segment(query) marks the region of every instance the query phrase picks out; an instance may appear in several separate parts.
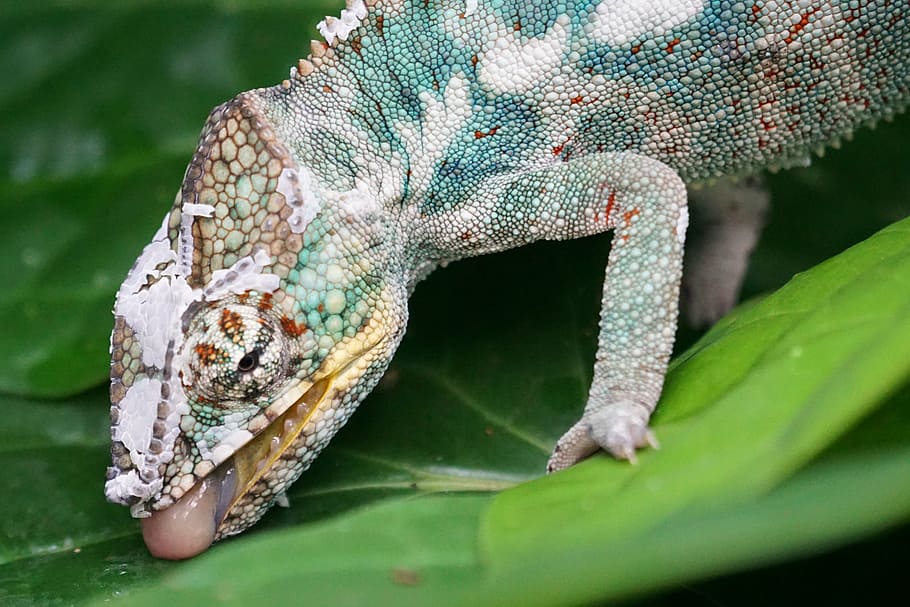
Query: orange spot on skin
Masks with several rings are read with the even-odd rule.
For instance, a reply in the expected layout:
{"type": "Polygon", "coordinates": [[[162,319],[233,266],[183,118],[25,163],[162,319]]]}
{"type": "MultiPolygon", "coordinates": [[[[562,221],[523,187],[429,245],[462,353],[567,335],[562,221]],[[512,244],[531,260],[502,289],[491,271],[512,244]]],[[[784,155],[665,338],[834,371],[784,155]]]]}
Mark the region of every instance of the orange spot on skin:
{"type": "Polygon", "coordinates": [[[320,313],[324,312],[324,305],[320,303],[317,307],[317,311],[320,313]]]}
{"type": "Polygon", "coordinates": [[[224,352],[213,344],[201,343],[196,345],[195,350],[201,364],[206,366],[217,363],[221,360],[225,360],[226,356],[224,352]]]}
{"type": "Polygon", "coordinates": [[[669,54],[673,53],[675,47],[681,42],[680,38],[677,37],[669,43],[667,45],[664,50],[669,54]]]}
{"type": "Polygon", "coordinates": [[[257,306],[258,310],[263,311],[267,311],[273,309],[272,294],[270,293],[265,293],[262,297],[257,306]]]}
{"type": "Polygon", "coordinates": [[[641,49],[641,45],[639,44],[640,45],[635,45],[631,48],[631,52],[634,54],[637,54],[641,49]]]}
{"type": "Polygon", "coordinates": [[[307,328],[305,324],[296,322],[292,319],[286,316],[282,316],[280,320],[281,325],[285,333],[293,337],[298,337],[307,331],[307,328]]]}
{"type": "Polygon", "coordinates": [[[554,146],[552,149],[553,155],[556,156],[560,155],[563,151],[565,147],[565,144],[561,144],[557,146],[554,146]]]}
{"type": "Polygon", "coordinates": [[[242,340],[244,325],[242,318],[239,314],[228,309],[223,309],[219,322],[219,326],[224,334],[231,339],[232,342],[237,343],[242,340]]]}
{"type": "Polygon", "coordinates": [[[583,96],[576,96],[570,100],[570,104],[573,105],[581,104],[584,100],[583,96]]]}
{"type": "Polygon", "coordinates": [[[377,32],[380,37],[384,37],[384,15],[380,14],[376,16],[376,24],[377,32]]]}

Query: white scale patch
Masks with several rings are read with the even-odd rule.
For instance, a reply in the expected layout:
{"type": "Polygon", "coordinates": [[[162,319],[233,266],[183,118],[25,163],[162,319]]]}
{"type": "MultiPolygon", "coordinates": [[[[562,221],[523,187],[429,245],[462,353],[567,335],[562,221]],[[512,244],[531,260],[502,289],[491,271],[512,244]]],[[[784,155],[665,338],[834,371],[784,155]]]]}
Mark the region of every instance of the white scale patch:
{"type": "Polygon", "coordinates": [[[285,199],[292,210],[292,215],[286,220],[294,233],[302,234],[321,209],[320,199],[313,191],[312,180],[308,172],[303,169],[286,168],[281,171],[276,189],[285,199]]]}
{"type": "Polygon", "coordinates": [[[446,85],[442,100],[437,99],[433,93],[425,91],[418,96],[425,106],[424,118],[421,125],[407,124],[399,125],[398,130],[405,145],[408,154],[410,174],[410,183],[415,197],[424,192],[432,179],[434,167],[443,156],[458,133],[466,124],[472,113],[472,107],[469,100],[467,84],[462,76],[456,75],[446,85]]]}
{"type": "Polygon", "coordinates": [[[343,10],[339,18],[327,17],[316,26],[318,30],[330,45],[334,44],[336,39],[343,41],[347,40],[348,36],[359,27],[362,21],[367,15],[367,8],[362,0],[355,0],[348,9],[343,10]]]}
{"type": "Polygon", "coordinates": [[[567,15],[561,15],[543,37],[523,40],[520,33],[500,22],[492,35],[493,45],[480,55],[479,80],[490,87],[497,94],[514,93],[527,93],[541,83],[552,79],[560,70],[567,48],[570,20],[567,15]]]}
{"type": "Polygon", "coordinates": [[[164,222],[151,243],[147,245],[118,292],[115,305],[115,314],[122,317],[142,342],[142,360],[145,365],[163,368],[169,341],[179,328],[180,317],[191,303],[201,298],[201,293],[193,290],[177,269],[177,256],[171,248],[167,233],[168,216],[165,216],[164,222]],[[146,287],[149,277],[158,278],[150,287],[146,287]]]}
{"type": "Polygon", "coordinates": [[[466,0],[465,7],[464,16],[468,17],[474,14],[478,8],[478,0],[466,0]]]}
{"type": "Polygon", "coordinates": [[[184,203],[182,209],[178,254],[178,270],[180,274],[187,276],[191,274],[194,249],[194,238],[192,232],[192,227],[196,217],[213,217],[215,209],[212,205],[191,203],[184,203]]]}
{"type": "Polygon", "coordinates": [[[689,213],[687,207],[683,206],[679,211],[679,215],[677,220],[676,233],[677,238],[680,244],[684,244],[689,223],[689,213]]]}
{"type": "Polygon", "coordinates": [[[213,217],[215,210],[214,206],[208,204],[186,203],[182,205],[182,211],[184,215],[189,215],[195,217],[213,217]]]}
{"type": "Polygon", "coordinates": [[[246,256],[240,259],[229,268],[213,271],[211,280],[204,290],[204,298],[209,301],[216,300],[230,294],[241,294],[249,290],[254,290],[261,293],[274,292],[281,285],[278,275],[261,273],[265,266],[270,265],[271,259],[269,255],[260,249],[252,256],[246,256]]]}
{"type": "MultiPolygon", "coordinates": [[[[407,121],[396,123],[395,129],[401,136],[405,153],[384,148],[382,156],[357,157],[360,170],[356,176],[353,189],[347,191],[327,193],[351,214],[360,217],[366,217],[371,213],[382,209],[384,203],[399,199],[404,187],[402,177],[407,167],[410,192],[415,196],[423,195],[430,184],[435,166],[467,123],[473,111],[466,82],[463,76],[457,74],[445,85],[442,100],[430,91],[421,92],[419,98],[424,105],[424,113],[421,121],[416,123],[407,121]]],[[[404,213],[418,213],[418,207],[414,204],[406,209],[404,213]]]]}
{"type": "Polygon", "coordinates": [[[701,12],[705,4],[704,0],[602,0],[591,16],[586,31],[596,42],[617,46],[627,45],[642,37],[649,37],[662,34],[684,23],[701,12]]]}
{"type": "Polygon", "coordinates": [[[139,476],[136,470],[130,470],[129,472],[121,474],[106,482],[105,487],[105,494],[111,501],[125,501],[133,497],[138,497],[141,501],[135,505],[131,513],[135,517],[140,518],[148,515],[143,513],[142,502],[158,494],[163,487],[163,480],[159,478],[149,483],[144,482],[139,476]]]}
{"type": "Polygon", "coordinates": [[[142,378],[136,380],[120,403],[119,410],[119,422],[112,432],[112,439],[121,441],[129,451],[132,462],[138,468],[143,467],[152,437],[152,427],[157,417],[157,407],[160,399],[162,382],[156,379],[142,378]]]}

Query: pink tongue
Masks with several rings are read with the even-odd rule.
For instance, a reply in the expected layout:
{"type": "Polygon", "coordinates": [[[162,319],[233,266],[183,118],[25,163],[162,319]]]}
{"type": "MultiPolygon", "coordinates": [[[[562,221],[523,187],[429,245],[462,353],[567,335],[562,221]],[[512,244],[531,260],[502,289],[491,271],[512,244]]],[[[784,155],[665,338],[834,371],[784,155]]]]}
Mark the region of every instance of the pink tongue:
{"type": "Polygon", "coordinates": [[[153,512],[152,516],[141,520],[141,524],[144,541],[152,555],[159,558],[175,560],[190,558],[206,550],[214,540],[216,529],[216,509],[218,505],[222,486],[221,480],[216,478],[206,478],[195,486],[176,503],[165,510],[153,512]]]}

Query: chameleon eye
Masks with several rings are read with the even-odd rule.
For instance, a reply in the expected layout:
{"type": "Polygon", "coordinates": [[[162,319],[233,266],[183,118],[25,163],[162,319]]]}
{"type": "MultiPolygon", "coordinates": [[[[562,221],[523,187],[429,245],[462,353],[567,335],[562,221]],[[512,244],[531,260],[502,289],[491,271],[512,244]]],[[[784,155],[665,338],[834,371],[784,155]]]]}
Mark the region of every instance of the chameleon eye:
{"type": "Polygon", "coordinates": [[[253,371],[259,366],[259,357],[260,355],[258,350],[254,349],[243,356],[238,363],[237,368],[238,371],[246,373],[253,371]]]}
{"type": "Polygon", "coordinates": [[[257,297],[240,298],[232,296],[207,306],[200,306],[192,319],[187,322],[186,339],[181,348],[184,365],[182,377],[183,386],[190,398],[216,404],[223,410],[247,406],[261,398],[290,377],[290,364],[298,347],[295,339],[283,330],[280,319],[270,307],[262,305],[257,297]]]}

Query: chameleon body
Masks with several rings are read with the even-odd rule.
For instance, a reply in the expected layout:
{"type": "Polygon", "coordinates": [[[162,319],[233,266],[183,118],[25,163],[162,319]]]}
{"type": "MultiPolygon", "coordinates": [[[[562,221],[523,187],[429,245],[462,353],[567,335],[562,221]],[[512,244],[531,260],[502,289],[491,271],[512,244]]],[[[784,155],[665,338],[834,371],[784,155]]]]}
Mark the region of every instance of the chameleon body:
{"type": "Polygon", "coordinates": [[[319,24],[323,38],[280,85],[242,94],[212,111],[173,207],[118,291],[112,340],[112,459],[106,486],[107,499],[132,506],[153,554],[184,558],[252,525],[308,466],[380,379],[406,329],[408,296],[418,282],[441,263],[548,239],[569,239],[612,230],[593,379],[584,413],[556,444],[548,470],[562,469],[602,448],[624,459],[653,441],[647,422],[658,400],[674,337],[688,212],[686,184],[808,163],[810,153],[865,125],[904,109],[910,95],[910,7],[896,0],[367,0],[353,0],[341,15],[319,24]]]}

